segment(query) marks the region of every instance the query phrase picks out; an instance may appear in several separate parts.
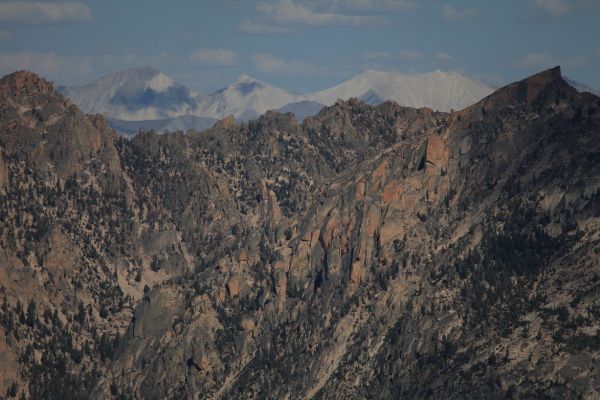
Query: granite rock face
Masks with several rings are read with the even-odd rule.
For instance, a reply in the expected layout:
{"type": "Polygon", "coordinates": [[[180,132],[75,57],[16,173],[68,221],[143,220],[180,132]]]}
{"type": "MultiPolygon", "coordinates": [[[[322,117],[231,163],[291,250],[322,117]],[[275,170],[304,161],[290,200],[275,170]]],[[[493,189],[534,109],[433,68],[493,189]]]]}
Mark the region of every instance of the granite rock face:
{"type": "Polygon", "coordinates": [[[299,125],[291,114],[268,112],[255,121],[237,125],[228,119],[201,133],[140,134],[129,140],[117,137],[98,116],[84,116],[40,78],[22,71],[0,80],[0,225],[0,279],[3,293],[0,384],[33,398],[292,398],[593,398],[600,395],[600,272],[597,267],[600,251],[600,98],[573,90],[555,68],[506,87],[467,109],[451,113],[403,108],[391,102],[372,107],[355,99],[335,104],[299,125]]]}

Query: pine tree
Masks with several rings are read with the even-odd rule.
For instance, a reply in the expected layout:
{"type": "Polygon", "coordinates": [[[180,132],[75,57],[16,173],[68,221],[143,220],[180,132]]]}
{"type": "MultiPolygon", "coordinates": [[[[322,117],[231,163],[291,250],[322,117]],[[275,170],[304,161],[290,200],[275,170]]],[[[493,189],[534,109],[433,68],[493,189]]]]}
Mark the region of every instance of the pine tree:
{"type": "Polygon", "coordinates": [[[27,309],[27,313],[26,322],[28,326],[33,327],[34,327],[37,318],[36,313],[36,305],[32,298],[29,304],[27,309]]]}

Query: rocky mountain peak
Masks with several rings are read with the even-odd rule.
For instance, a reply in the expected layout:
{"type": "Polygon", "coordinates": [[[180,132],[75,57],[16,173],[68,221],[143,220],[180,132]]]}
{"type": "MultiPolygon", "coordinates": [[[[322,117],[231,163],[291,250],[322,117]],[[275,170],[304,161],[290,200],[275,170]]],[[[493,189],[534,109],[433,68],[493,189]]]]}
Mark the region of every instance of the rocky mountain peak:
{"type": "Polygon", "coordinates": [[[4,77],[0,81],[0,96],[4,98],[9,102],[26,108],[37,107],[46,102],[50,99],[54,102],[61,103],[61,107],[69,106],[70,102],[57,93],[53,84],[46,80],[31,72],[23,70],[15,72],[4,77]]]}
{"type": "Polygon", "coordinates": [[[245,74],[240,74],[237,79],[234,83],[234,84],[241,83],[253,83],[258,82],[262,83],[261,81],[255,78],[245,74]]]}
{"type": "Polygon", "coordinates": [[[34,73],[26,70],[21,70],[8,75],[4,77],[0,80],[0,87],[3,92],[8,90],[12,94],[15,96],[24,95],[49,94],[55,89],[52,83],[40,77],[34,73]]]}
{"type": "Polygon", "coordinates": [[[486,109],[500,109],[510,105],[522,104],[523,105],[532,105],[540,101],[545,102],[557,101],[557,98],[578,93],[563,78],[561,74],[561,68],[558,66],[533,75],[520,81],[508,85],[500,89],[480,102],[470,107],[474,109],[482,107],[486,109]]]}

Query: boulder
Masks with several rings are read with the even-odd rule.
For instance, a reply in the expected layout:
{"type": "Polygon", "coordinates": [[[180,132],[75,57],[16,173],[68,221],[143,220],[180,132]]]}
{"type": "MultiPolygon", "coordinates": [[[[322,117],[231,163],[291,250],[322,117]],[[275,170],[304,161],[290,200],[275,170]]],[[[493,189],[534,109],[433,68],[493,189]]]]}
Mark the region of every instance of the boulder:
{"type": "Polygon", "coordinates": [[[273,264],[273,268],[275,271],[284,270],[285,270],[285,265],[284,261],[280,260],[276,260],[273,264]]]}
{"type": "Polygon", "coordinates": [[[254,320],[249,317],[244,317],[241,322],[240,321],[239,327],[241,331],[250,332],[252,332],[256,327],[254,320]]]}
{"type": "Polygon", "coordinates": [[[360,283],[362,279],[363,273],[363,262],[360,260],[358,260],[353,262],[351,266],[350,277],[350,283],[353,287],[360,283]]]}
{"type": "Polygon", "coordinates": [[[326,222],[321,230],[319,239],[322,247],[326,251],[328,250],[334,237],[339,237],[340,233],[340,229],[341,221],[339,212],[337,208],[333,208],[330,212],[327,218],[326,222]]]}
{"type": "Polygon", "coordinates": [[[241,249],[239,253],[239,261],[240,263],[249,261],[248,260],[248,255],[246,250],[245,249],[241,249]]]}
{"type": "Polygon", "coordinates": [[[385,178],[388,166],[388,161],[389,160],[385,159],[376,167],[371,174],[371,182],[370,191],[375,191],[380,189],[383,185],[385,178]]]}
{"type": "Polygon", "coordinates": [[[361,181],[360,180],[357,184],[356,182],[354,198],[357,201],[363,200],[365,195],[365,191],[366,187],[365,182],[361,181]]]}
{"type": "Polygon", "coordinates": [[[427,140],[426,155],[425,154],[426,163],[425,168],[426,174],[430,175],[434,174],[435,175],[442,171],[446,171],[449,157],[449,152],[442,138],[435,134],[430,134],[427,140]]]}
{"type": "Polygon", "coordinates": [[[233,115],[229,115],[218,121],[215,125],[215,127],[226,129],[235,127],[236,125],[236,121],[234,116],[233,115]]]}
{"type": "Polygon", "coordinates": [[[441,137],[435,134],[433,134],[428,137],[426,151],[426,161],[431,163],[435,165],[444,158],[446,152],[446,148],[444,143],[441,137]]]}
{"type": "Polygon", "coordinates": [[[375,233],[379,226],[380,222],[381,212],[379,208],[374,205],[370,205],[367,211],[365,219],[365,225],[366,233],[369,237],[373,237],[375,233]]]}
{"type": "Polygon", "coordinates": [[[393,240],[398,237],[403,237],[404,233],[403,227],[399,218],[394,216],[390,218],[386,218],[380,229],[379,241],[381,246],[385,245],[393,240]]]}
{"type": "Polygon", "coordinates": [[[281,270],[277,270],[274,274],[274,281],[275,291],[279,299],[283,299],[286,297],[287,283],[287,279],[285,271],[281,270]]]}
{"type": "Polygon", "coordinates": [[[230,278],[226,284],[226,288],[228,295],[232,298],[238,297],[240,293],[241,287],[241,277],[238,275],[240,274],[236,274],[230,278]]]}
{"type": "Polygon", "coordinates": [[[398,201],[401,193],[401,187],[397,181],[391,180],[383,189],[382,196],[383,204],[386,205],[398,201]]]}

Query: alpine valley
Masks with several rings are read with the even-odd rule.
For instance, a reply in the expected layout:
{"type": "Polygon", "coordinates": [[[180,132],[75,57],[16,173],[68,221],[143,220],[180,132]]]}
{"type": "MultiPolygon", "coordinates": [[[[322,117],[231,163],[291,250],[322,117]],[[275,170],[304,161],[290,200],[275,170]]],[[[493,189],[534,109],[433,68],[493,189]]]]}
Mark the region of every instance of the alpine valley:
{"type": "Polygon", "coordinates": [[[558,66],[495,90],[458,75],[436,72],[412,77],[368,71],[334,88],[307,95],[294,94],[245,76],[226,88],[206,97],[195,93],[149,67],[115,74],[83,87],[61,88],[30,72],[18,71],[0,79],[0,396],[45,399],[600,399],[600,98],[565,81],[558,66]],[[111,128],[105,118],[137,132],[133,121],[161,121],[169,133],[143,132],[126,139],[111,128]],[[206,123],[204,130],[181,130],[206,123]]]}

